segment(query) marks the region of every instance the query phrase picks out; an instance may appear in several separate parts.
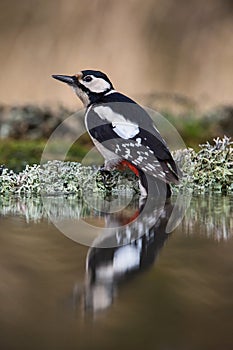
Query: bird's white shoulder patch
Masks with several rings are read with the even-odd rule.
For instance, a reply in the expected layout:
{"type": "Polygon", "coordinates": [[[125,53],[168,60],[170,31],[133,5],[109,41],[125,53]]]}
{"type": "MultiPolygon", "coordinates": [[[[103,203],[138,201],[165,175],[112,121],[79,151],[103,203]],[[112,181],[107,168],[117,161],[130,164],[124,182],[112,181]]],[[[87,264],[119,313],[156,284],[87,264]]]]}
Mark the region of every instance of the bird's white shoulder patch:
{"type": "Polygon", "coordinates": [[[105,106],[102,105],[94,107],[94,110],[102,120],[105,120],[111,123],[118,122],[126,122],[126,119],[120,114],[116,112],[114,112],[110,106],[105,106]]]}
{"type": "Polygon", "coordinates": [[[94,110],[102,120],[106,120],[106,121],[111,123],[114,131],[117,135],[124,139],[127,139],[135,137],[139,132],[139,128],[137,124],[135,124],[128,120],[122,115],[118,113],[113,111],[110,106],[97,106],[93,108],[95,109],[94,110]]]}
{"type": "Polygon", "coordinates": [[[115,125],[113,125],[114,132],[119,136],[124,139],[129,139],[134,137],[139,133],[139,129],[138,126],[130,123],[115,123],[115,125]]]}

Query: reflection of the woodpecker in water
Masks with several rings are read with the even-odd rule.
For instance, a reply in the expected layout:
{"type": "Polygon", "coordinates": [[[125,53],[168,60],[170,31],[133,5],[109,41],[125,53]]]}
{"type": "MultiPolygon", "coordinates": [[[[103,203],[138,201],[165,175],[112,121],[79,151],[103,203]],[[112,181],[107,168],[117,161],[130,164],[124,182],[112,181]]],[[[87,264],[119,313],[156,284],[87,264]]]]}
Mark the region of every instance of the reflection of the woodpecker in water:
{"type": "Polygon", "coordinates": [[[82,287],[77,283],[74,288],[74,304],[77,308],[81,306],[85,312],[90,312],[94,313],[105,310],[113,303],[119,284],[124,282],[153,265],[160,250],[169,236],[166,232],[166,227],[172,211],[173,207],[170,202],[165,203],[162,207],[155,201],[148,204],[143,203],[135,204],[138,199],[134,199],[128,207],[120,212],[106,215],[108,221],[108,225],[117,227],[114,234],[99,237],[93,242],[93,246],[89,249],[86,260],[86,273],[84,285],[82,287]],[[139,237],[125,245],[119,245],[119,239],[123,242],[129,236],[139,237]],[[132,212],[129,218],[129,207],[138,208],[132,212]],[[129,227],[130,220],[136,224],[129,227]],[[104,246],[109,246],[112,248],[100,248],[104,246]],[[115,240],[116,246],[112,247],[115,240]],[[134,232],[129,232],[129,230],[134,230],[134,232]]]}
{"type": "MultiPolygon", "coordinates": [[[[92,247],[89,251],[87,261],[86,282],[82,285],[76,285],[74,289],[74,296],[75,306],[80,305],[80,299],[86,310],[92,310],[103,309],[112,303],[119,283],[132,276],[152,263],[167,237],[167,232],[172,232],[172,228],[177,226],[176,220],[182,217],[182,207],[189,207],[185,204],[189,198],[185,193],[179,200],[174,194],[172,198],[174,208],[168,203],[161,205],[154,203],[148,206],[143,203],[139,203],[139,199],[130,197],[118,196],[110,202],[104,201],[96,195],[83,198],[71,195],[67,196],[33,197],[0,197],[0,214],[9,233],[15,225],[15,218],[19,216],[23,219],[19,223],[27,222],[32,234],[35,226],[46,222],[65,223],[65,228],[73,223],[73,230],[77,235],[70,238],[77,242],[85,241],[92,227],[94,233],[89,237],[92,247]],[[103,249],[99,247],[113,247],[103,249]]],[[[199,237],[205,239],[213,240],[220,243],[232,239],[233,231],[232,213],[233,207],[233,197],[214,194],[193,196],[190,205],[182,222],[178,229],[181,234],[199,237]]],[[[50,223],[47,227],[50,233],[50,223]]]]}

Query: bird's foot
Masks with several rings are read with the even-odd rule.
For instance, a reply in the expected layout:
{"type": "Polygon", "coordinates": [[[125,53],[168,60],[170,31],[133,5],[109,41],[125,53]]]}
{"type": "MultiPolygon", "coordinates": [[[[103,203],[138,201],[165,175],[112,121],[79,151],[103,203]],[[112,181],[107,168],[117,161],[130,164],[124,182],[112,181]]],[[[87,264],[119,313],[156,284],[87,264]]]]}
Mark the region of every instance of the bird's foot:
{"type": "Polygon", "coordinates": [[[115,175],[104,167],[103,165],[98,171],[96,175],[96,179],[97,187],[106,192],[109,194],[111,193],[113,188],[116,187],[117,183],[117,180],[115,175]]]}

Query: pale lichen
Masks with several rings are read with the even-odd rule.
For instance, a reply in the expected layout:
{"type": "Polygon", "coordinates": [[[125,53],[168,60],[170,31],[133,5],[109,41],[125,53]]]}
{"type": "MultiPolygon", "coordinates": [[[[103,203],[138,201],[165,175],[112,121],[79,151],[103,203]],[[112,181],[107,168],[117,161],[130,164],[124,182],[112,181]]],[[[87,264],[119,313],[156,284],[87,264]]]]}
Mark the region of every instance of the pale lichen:
{"type": "Polygon", "coordinates": [[[232,146],[233,142],[225,135],[223,139],[217,138],[213,140],[213,145],[208,142],[204,144],[200,145],[200,151],[196,153],[193,149],[188,149],[174,152],[174,157],[177,162],[181,164],[183,175],[180,187],[190,188],[195,192],[209,192],[228,193],[233,192],[233,150],[232,146]]]}
{"type": "MultiPolygon", "coordinates": [[[[138,185],[136,177],[130,172],[120,172],[115,170],[110,173],[101,173],[96,167],[84,166],[76,162],[65,162],[54,160],[41,165],[34,164],[33,166],[27,165],[23,171],[16,173],[6,168],[1,168],[0,183],[0,195],[4,196],[11,195],[49,195],[76,194],[81,197],[84,192],[97,192],[101,193],[116,192],[138,191],[138,185]]],[[[196,153],[193,149],[186,149],[177,151],[173,153],[175,159],[182,169],[183,175],[180,185],[173,187],[175,192],[181,189],[189,189],[195,192],[214,192],[229,193],[233,192],[233,161],[232,142],[226,135],[223,139],[217,138],[212,145],[208,142],[200,146],[200,151],[196,153]]]]}

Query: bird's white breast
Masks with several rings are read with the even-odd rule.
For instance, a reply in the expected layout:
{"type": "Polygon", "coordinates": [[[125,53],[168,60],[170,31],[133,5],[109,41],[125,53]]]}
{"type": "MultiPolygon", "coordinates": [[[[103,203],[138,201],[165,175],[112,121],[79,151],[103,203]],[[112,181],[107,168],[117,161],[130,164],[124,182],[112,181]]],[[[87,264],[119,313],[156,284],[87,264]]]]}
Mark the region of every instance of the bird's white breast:
{"type": "Polygon", "coordinates": [[[109,150],[101,143],[97,140],[93,138],[89,131],[89,129],[87,123],[87,119],[88,113],[92,107],[90,106],[87,110],[85,116],[85,122],[86,128],[95,146],[105,159],[105,166],[107,171],[108,167],[110,168],[115,165],[119,163],[121,159],[118,155],[113,152],[109,150]]]}

